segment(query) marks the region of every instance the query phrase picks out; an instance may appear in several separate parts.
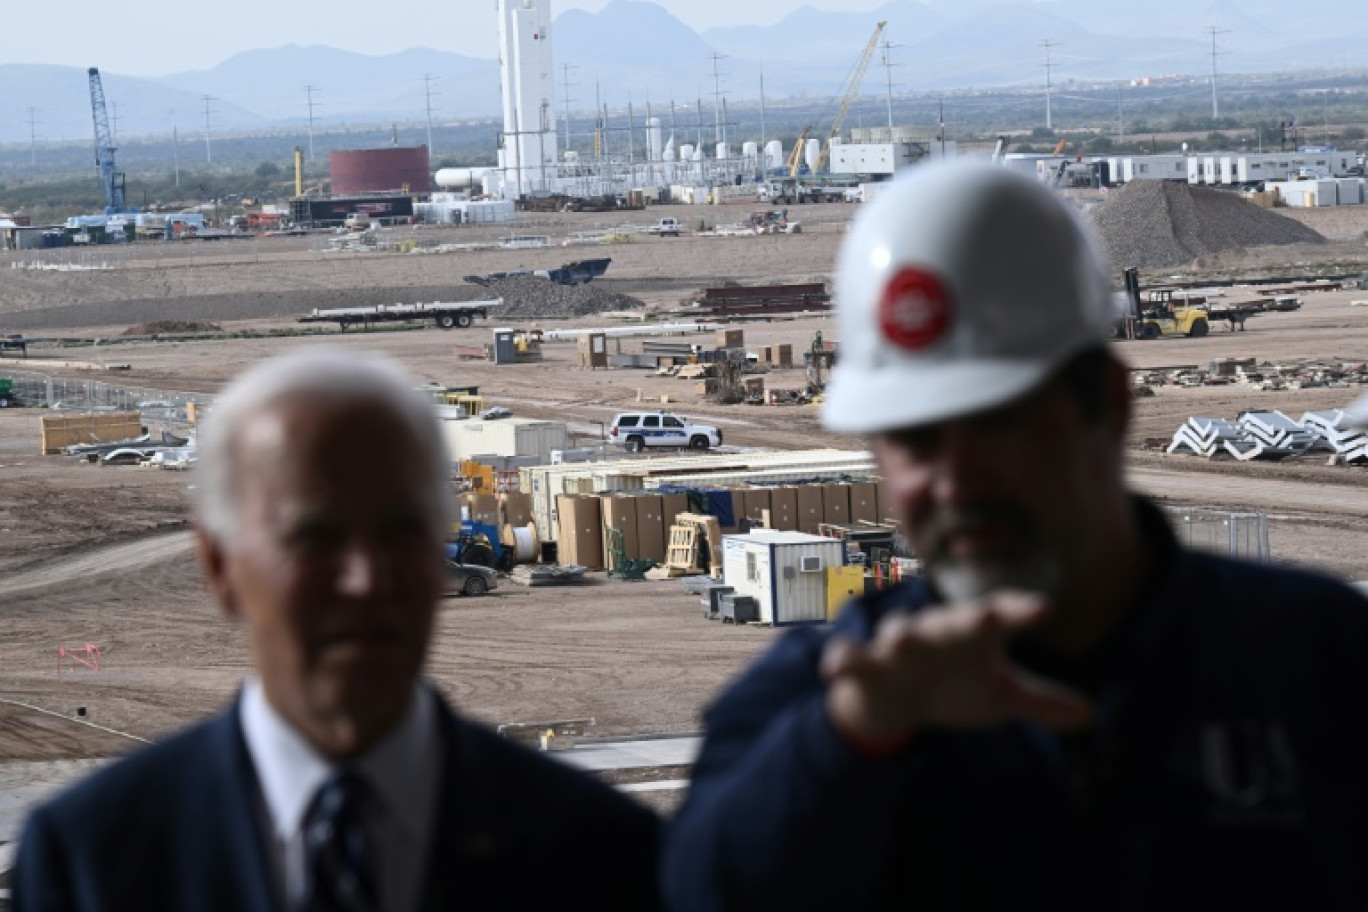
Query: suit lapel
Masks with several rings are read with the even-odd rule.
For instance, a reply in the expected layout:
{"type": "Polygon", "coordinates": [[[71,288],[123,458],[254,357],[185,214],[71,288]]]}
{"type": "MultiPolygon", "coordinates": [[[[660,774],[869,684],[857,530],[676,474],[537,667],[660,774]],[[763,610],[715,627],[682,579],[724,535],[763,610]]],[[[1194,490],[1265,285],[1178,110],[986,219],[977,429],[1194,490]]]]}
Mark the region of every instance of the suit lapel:
{"type": "Polygon", "coordinates": [[[214,898],[211,902],[217,908],[245,908],[274,911],[280,908],[274,875],[266,853],[257,809],[261,799],[256,775],[239,722],[239,698],[229,709],[209,724],[210,756],[206,762],[212,778],[208,797],[209,817],[202,824],[219,832],[223,857],[208,861],[214,898]]]}
{"type": "Polygon", "coordinates": [[[464,723],[456,717],[442,699],[437,695],[443,756],[443,772],[438,810],[427,867],[426,890],[421,908],[432,910],[446,909],[461,905],[480,907],[487,895],[487,887],[506,854],[505,836],[492,813],[502,788],[499,771],[475,750],[464,723]]]}

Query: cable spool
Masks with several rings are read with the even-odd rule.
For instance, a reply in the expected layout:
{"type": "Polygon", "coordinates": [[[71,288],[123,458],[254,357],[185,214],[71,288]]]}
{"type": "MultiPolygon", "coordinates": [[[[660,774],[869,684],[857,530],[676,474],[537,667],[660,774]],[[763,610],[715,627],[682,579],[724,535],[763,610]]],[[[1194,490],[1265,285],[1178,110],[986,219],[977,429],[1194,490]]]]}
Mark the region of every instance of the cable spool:
{"type": "Polygon", "coordinates": [[[507,525],[503,527],[501,538],[506,546],[511,548],[517,563],[533,563],[537,561],[540,553],[540,544],[534,523],[518,527],[507,525]]]}

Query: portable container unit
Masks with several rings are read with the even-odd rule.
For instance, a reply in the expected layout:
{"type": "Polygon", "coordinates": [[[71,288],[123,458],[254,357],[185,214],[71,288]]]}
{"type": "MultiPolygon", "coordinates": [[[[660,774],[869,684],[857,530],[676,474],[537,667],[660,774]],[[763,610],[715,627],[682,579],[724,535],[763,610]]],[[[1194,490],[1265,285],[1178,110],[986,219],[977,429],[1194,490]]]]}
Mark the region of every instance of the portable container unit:
{"type": "Polygon", "coordinates": [[[569,436],[566,423],[512,417],[487,421],[476,418],[441,421],[450,456],[454,461],[485,454],[506,457],[536,457],[543,463],[550,461],[551,450],[569,448],[569,436]]]}
{"type": "Polygon", "coordinates": [[[842,541],[796,532],[762,530],[745,535],[723,536],[723,570],[725,584],[732,587],[737,595],[750,596],[758,601],[760,622],[777,626],[796,623],[823,622],[827,619],[826,568],[844,566],[845,545],[842,541]]]}

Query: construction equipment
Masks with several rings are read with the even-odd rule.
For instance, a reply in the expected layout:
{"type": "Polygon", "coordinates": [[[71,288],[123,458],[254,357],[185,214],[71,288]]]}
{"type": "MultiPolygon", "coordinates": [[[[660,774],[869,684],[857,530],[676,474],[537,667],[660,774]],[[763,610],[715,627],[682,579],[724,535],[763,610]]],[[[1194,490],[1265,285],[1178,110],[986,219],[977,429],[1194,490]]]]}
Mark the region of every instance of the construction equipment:
{"type": "Polygon", "coordinates": [[[125,175],[117,171],[115,159],[115,148],[109,124],[101,78],[97,68],[90,67],[88,73],[95,137],[95,154],[97,169],[100,175],[106,203],[105,215],[123,214],[132,211],[125,204],[125,175]]]}
{"type": "Polygon", "coordinates": [[[836,115],[833,119],[826,142],[823,146],[817,162],[813,170],[817,173],[825,172],[829,161],[832,141],[839,139],[844,122],[857,95],[865,73],[871,61],[887,22],[879,21],[854,70],[843,95],[836,115]]]}
{"type": "Polygon", "coordinates": [[[790,223],[787,218],[788,214],[787,209],[759,211],[750,213],[747,224],[756,234],[798,233],[800,229],[797,223],[790,223]]]}
{"type": "Polygon", "coordinates": [[[816,395],[825,389],[826,380],[835,364],[836,354],[834,343],[824,342],[820,329],[815,333],[813,341],[808,351],[804,353],[808,395],[816,395]]]}
{"type": "Polygon", "coordinates": [[[497,527],[479,520],[464,519],[460,523],[460,529],[455,538],[447,543],[446,549],[448,560],[456,563],[488,567],[504,572],[511,570],[515,562],[513,550],[503,545],[497,527]]]}
{"type": "Polygon", "coordinates": [[[1211,320],[1227,321],[1231,330],[1243,329],[1246,320],[1255,314],[1284,308],[1276,301],[1253,301],[1212,304],[1205,296],[1174,288],[1153,288],[1141,295],[1137,268],[1131,267],[1123,271],[1128,309],[1128,315],[1117,322],[1115,334],[1117,338],[1151,340],[1166,336],[1182,336],[1199,338],[1209,334],[1211,320]]]}
{"type": "Polygon", "coordinates": [[[811,133],[811,126],[805,126],[797,139],[786,164],[786,169],[790,178],[797,178],[803,166],[805,144],[811,133]]]}

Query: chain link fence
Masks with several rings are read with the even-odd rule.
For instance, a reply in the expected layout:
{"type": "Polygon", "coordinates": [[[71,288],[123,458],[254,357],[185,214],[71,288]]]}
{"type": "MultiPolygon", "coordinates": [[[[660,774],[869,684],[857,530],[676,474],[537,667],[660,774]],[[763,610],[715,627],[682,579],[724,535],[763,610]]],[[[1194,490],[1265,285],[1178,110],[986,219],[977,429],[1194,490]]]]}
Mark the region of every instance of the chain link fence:
{"type": "Polygon", "coordinates": [[[187,425],[191,423],[188,412],[190,402],[195,403],[197,409],[203,410],[212,400],[212,394],[120,385],[102,381],[56,378],[44,374],[0,367],[0,377],[7,377],[13,381],[13,395],[16,403],[31,407],[45,407],[55,411],[101,412],[106,411],[139,411],[144,419],[170,424],[187,425]]]}
{"type": "Polygon", "coordinates": [[[1271,561],[1268,531],[1268,516],[1263,513],[1227,513],[1181,510],[1170,510],[1170,516],[1179,542],[1195,549],[1265,564],[1271,561]]]}

